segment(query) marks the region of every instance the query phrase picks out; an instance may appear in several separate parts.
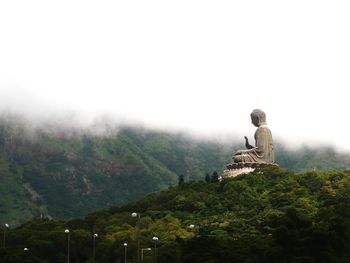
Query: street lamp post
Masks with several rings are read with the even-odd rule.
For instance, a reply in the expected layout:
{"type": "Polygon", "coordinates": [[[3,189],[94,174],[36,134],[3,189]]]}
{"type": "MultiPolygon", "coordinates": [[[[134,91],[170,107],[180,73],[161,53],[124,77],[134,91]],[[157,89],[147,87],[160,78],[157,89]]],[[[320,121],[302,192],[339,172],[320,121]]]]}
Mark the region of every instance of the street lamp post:
{"type": "Polygon", "coordinates": [[[157,262],[157,241],[159,240],[158,237],[154,236],[152,239],[154,242],[154,262],[157,262]]]}
{"type": "Polygon", "coordinates": [[[64,231],[67,235],[67,263],[71,262],[70,261],[70,233],[69,229],[65,229],[65,231],[64,231]]]}
{"type": "Polygon", "coordinates": [[[6,246],[6,232],[9,227],[9,224],[6,223],[4,228],[3,237],[3,247],[5,250],[6,246]]]}
{"type": "Polygon", "coordinates": [[[136,224],[137,230],[136,236],[137,238],[137,262],[141,261],[140,260],[140,231],[139,227],[141,214],[139,213],[134,212],[134,213],[130,214],[133,216],[131,217],[137,218],[137,226],[136,224]]]}
{"type": "Polygon", "coordinates": [[[27,258],[29,254],[29,249],[26,247],[24,247],[23,250],[23,258],[27,258]]]}
{"type": "Polygon", "coordinates": [[[122,244],[124,245],[124,263],[127,263],[127,243],[122,244]]]}
{"type": "Polygon", "coordinates": [[[99,236],[97,235],[99,234],[95,233],[93,235],[93,263],[95,263],[95,245],[96,241],[94,240],[99,236]]]}
{"type": "Polygon", "coordinates": [[[153,249],[149,248],[142,248],[141,251],[141,261],[143,261],[144,257],[144,251],[150,251],[153,249]]]}

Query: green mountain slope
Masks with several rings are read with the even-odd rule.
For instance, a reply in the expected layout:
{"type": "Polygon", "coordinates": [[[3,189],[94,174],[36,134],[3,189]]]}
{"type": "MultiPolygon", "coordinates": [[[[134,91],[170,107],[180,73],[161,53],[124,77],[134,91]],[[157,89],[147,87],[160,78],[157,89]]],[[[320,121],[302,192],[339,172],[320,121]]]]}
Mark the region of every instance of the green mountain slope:
{"type": "MultiPolygon", "coordinates": [[[[98,233],[96,252],[96,262],[123,262],[124,252],[123,243],[128,242],[128,262],[137,262],[137,227],[136,220],[130,216],[133,211],[141,213],[139,228],[141,247],[153,247],[152,236],[159,237],[157,256],[158,262],[204,263],[221,262],[226,263],[244,262],[248,263],[307,262],[348,262],[350,255],[350,172],[308,172],[297,174],[285,171],[278,169],[258,170],[252,173],[215,183],[195,182],[185,183],[162,192],[151,194],[139,201],[97,212],[88,215],[83,219],[64,221],[36,220],[27,223],[16,229],[7,231],[7,248],[0,253],[0,262],[66,262],[67,240],[63,229],[70,228],[71,262],[92,262],[92,234],[98,233]],[[30,247],[30,254],[23,255],[23,247],[30,247]]],[[[154,262],[154,250],[145,252],[145,262],[154,262]]]]}
{"type": "MultiPolygon", "coordinates": [[[[0,195],[0,221],[16,224],[26,221],[33,217],[50,217],[69,218],[83,216],[92,211],[113,205],[120,205],[140,198],[151,192],[155,192],[177,183],[179,175],[183,175],[186,181],[204,179],[206,173],[222,172],[235,150],[243,147],[243,143],[223,143],[194,139],[184,135],[159,132],[127,127],[111,129],[103,135],[80,131],[76,129],[65,129],[57,126],[42,128],[34,128],[26,121],[11,116],[0,118],[0,195]]],[[[288,151],[278,144],[277,151],[277,162],[286,168],[297,171],[312,169],[349,169],[350,155],[337,153],[329,149],[317,149],[304,148],[298,151],[288,151]]]]}
{"type": "Polygon", "coordinates": [[[226,162],[225,157],[231,152],[230,147],[209,142],[197,142],[180,135],[172,135],[156,132],[149,132],[127,128],[114,130],[107,136],[100,136],[79,132],[66,132],[55,134],[37,129],[32,135],[23,125],[15,125],[2,122],[0,126],[0,178],[1,182],[0,220],[4,222],[17,223],[28,220],[33,216],[74,217],[83,215],[94,210],[112,205],[121,204],[138,199],[151,192],[155,192],[177,183],[179,174],[184,174],[188,179],[201,178],[213,169],[222,170],[226,162]]]}

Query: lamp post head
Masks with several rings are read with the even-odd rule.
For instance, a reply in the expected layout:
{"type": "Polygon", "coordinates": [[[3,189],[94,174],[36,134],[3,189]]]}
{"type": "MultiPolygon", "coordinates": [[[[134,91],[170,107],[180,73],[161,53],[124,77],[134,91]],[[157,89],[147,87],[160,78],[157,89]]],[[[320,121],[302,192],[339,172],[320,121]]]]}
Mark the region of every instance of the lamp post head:
{"type": "Polygon", "coordinates": [[[6,223],[5,226],[7,228],[9,228],[9,224],[6,223]]]}
{"type": "Polygon", "coordinates": [[[98,234],[96,233],[95,232],[93,236],[95,237],[98,237],[98,234]]]}
{"type": "Polygon", "coordinates": [[[29,250],[29,249],[25,247],[24,250],[24,251],[28,252],[29,250]]]}
{"type": "Polygon", "coordinates": [[[130,215],[135,218],[136,217],[138,216],[138,213],[134,212],[130,215]]]}
{"type": "Polygon", "coordinates": [[[71,233],[70,232],[69,229],[65,229],[64,233],[65,232],[67,234],[71,233]]]}
{"type": "Polygon", "coordinates": [[[152,239],[152,240],[156,242],[157,240],[158,242],[159,238],[154,236],[152,239]]]}
{"type": "Polygon", "coordinates": [[[123,247],[127,247],[127,243],[122,244],[125,246],[123,247]]]}

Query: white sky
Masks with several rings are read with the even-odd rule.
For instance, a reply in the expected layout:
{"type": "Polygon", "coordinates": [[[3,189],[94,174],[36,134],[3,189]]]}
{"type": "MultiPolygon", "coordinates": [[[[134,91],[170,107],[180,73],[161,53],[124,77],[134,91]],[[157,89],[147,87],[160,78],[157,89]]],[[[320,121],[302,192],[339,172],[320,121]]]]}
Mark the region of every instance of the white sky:
{"type": "Polygon", "coordinates": [[[173,1],[12,1],[0,1],[0,108],[13,110],[35,116],[56,113],[76,112],[87,120],[106,113],[121,119],[138,121],[153,127],[182,129],[202,133],[245,133],[252,138],[254,131],[249,115],[254,108],[262,108],[267,114],[268,124],[275,136],[297,144],[311,140],[343,146],[350,151],[349,121],[350,53],[350,1],[342,1],[173,1]]]}

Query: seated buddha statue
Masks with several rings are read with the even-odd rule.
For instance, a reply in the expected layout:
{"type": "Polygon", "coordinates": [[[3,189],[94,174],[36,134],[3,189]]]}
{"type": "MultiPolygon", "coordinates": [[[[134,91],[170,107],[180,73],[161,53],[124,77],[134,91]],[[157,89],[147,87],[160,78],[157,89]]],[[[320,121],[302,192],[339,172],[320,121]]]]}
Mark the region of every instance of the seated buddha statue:
{"type": "Polygon", "coordinates": [[[258,127],[256,131],[254,136],[255,140],[255,146],[251,146],[248,141],[246,137],[246,150],[240,150],[236,152],[233,158],[235,163],[275,163],[274,156],[274,146],[272,136],[270,129],[266,125],[266,116],[264,112],[259,109],[255,109],[251,114],[251,119],[254,126],[258,127]]]}

